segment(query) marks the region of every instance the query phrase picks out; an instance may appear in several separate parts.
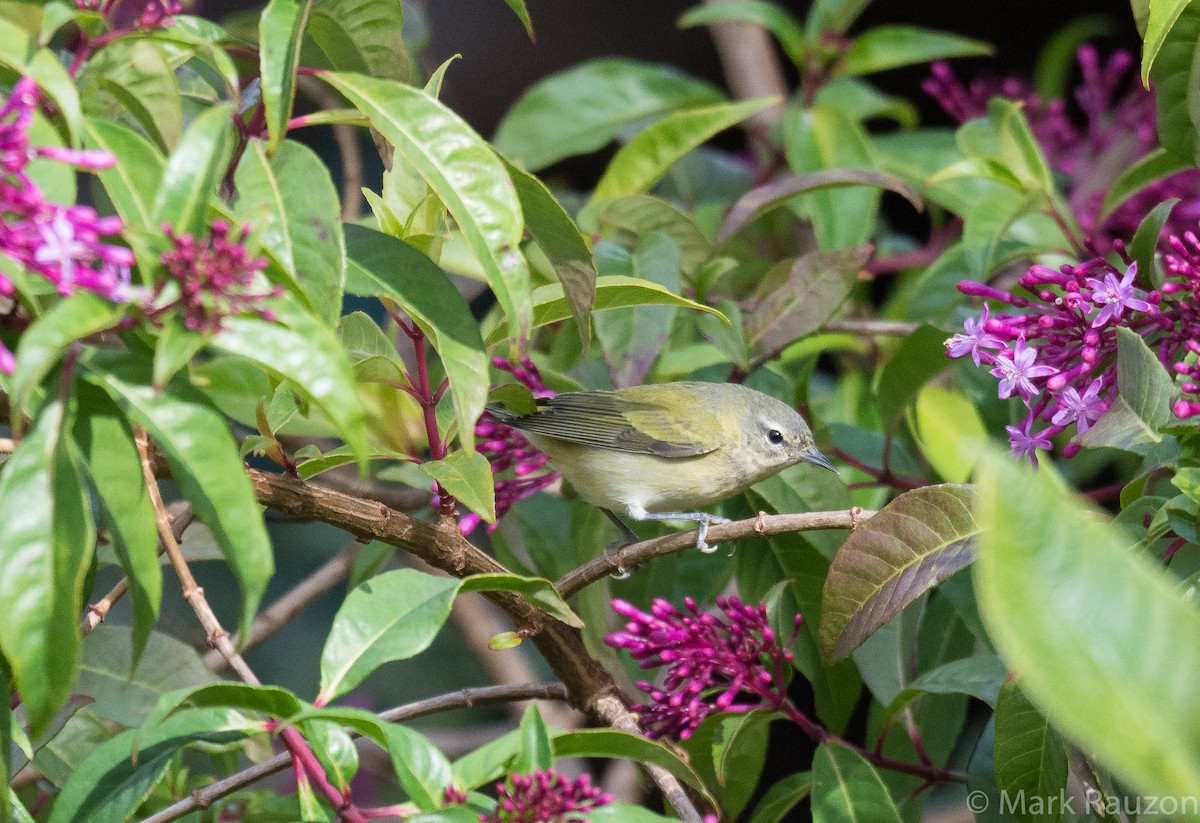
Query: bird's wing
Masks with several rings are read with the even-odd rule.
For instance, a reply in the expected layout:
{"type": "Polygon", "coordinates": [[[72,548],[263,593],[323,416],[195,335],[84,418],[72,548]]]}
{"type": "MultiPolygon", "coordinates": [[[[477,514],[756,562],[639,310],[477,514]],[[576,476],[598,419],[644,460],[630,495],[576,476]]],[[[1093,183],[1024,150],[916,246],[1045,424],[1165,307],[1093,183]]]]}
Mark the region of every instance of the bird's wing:
{"type": "Polygon", "coordinates": [[[711,452],[719,446],[717,423],[706,413],[686,429],[673,421],[664,408],[654,403],[622,399],[613,392],[595,391],[591,392],[570,392],[538,400],[539,410],[529,415],[518,416],[490,406],[492,416],[513,427],[535,434],[618,451],[650,454],[671,458],[691,457],[711,452]]]}

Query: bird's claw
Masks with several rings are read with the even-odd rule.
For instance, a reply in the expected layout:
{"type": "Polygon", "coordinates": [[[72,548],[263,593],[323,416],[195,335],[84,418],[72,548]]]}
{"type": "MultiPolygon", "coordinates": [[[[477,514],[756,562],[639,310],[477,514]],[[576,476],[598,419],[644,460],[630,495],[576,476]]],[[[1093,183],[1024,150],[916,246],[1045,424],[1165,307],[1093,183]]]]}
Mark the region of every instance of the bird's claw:
{"type": "Polygon", "coordinates": [[[706,541],[708,529],[711,524],[718,524],[732,522],[728,519],[723,517],[713,515],[709,515],[699,521],[696,544],[696,548],[703,553],[710,554],[716,551],[719,546],[710,544],[706,541]]]}
{"type": "Polygon", "coordinates": [[[625,538],[606,544],[603,551],[604,556],[614,568],[614,572],[610,573],[610,577],[615,580],[621,580],[629,578],[633,574],[634,568],[625,568],[616,555],[623,549],[633,544],[638,541],[625,538]]]}

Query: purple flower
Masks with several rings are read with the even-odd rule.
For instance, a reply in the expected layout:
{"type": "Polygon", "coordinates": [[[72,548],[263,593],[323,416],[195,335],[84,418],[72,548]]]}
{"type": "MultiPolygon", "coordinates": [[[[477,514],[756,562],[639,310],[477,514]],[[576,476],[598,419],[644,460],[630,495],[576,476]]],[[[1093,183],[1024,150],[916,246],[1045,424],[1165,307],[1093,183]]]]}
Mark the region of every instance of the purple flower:
{"type": "Polygon", "coordinates": [[[1026,344],[1024,338],[1019,338],[1013,349],[1002,352],[995,359],[996,367],[989,372],[1000,379],[998,392],[1000,399],[1007,399],[1016,391],[1023,400],[1027,402],[1040,390],[1031,381],[1035,378],[1044,377],[1055,374],[1059,369],[1051,366],[1036,364],[1037,351],[1026,344]]]}
{"type": "Polygon", "coordinates": [[[585,823],[588,819],[586,815],[591,809],[611,803],[613,798],[591,784],[587,774],[572,780],[550,768],[527,775],[511,775],[506,782],[497,784],[498,795],[496,807],[492,814],[478,816],[482,823],[585,823]]]}
{"type": "Polygon", "coordinates": [[[981,366],[981,348],[989,348],[1000,349],[1005,347],[1005,341],[994,335],[987,332],[986,328],[990,309],[985,305],[981,316],[978,320],[969,317],[964,323],[964,333],[957,334],[946,340],[945,344],[949,357],[958,358],[970,353],[976,366],[981,366]]]}
{"type": "Polygon", "coordinates": [[[1036,449],[1051,450],[1052,444],[1045,432],[1031,433],[1032,420],[1031,416],[1025,420],[1023,427],[1011,426],[1006,426],[1006,430],[1009,435],[1012,453],[1016,456],[1028,460],[1035,468],[1038,464],[1036,449]]]}
{"type": "Polygon", "coordinates": [[[1106,272],[1103,281],[1095,278],[1087,278],[1086,283],[1093,290],[1089,297],[1096,305],[1101,307],[1101,311],[1092,323],[1093,328],[1103,326],[1111,319],[1120,319],[1127,308],[1137,311],[1150,311],[1152,307],[1150,303],[1135,296],[1133,285],[1137,272],[1137,265],[1131,264],[1119,282],[1113,272],[1106,272]]]}
{"type": "MultiPolygon", "coordinates": [[[[554,484],[561,477],[557,471],[543,471],[549,458],[537,449],[516,429],[497,421],[485,418],[476,423],[475,432],[477,440],[476,450],[488,459],[493,475],[500,475],[511,470],[512,478],[495,479],[495,494],[497,522],[487,527],[489,533],[496,529],[500,518],[517,502],[533,495],[554,484]]],[[[528,357],[524,357],[519,365],[514,366],[501,357],[493,358],[493,366],[510,373],[536,397],[549,397],[555,394],[547,388],[536,367],[528,357]]],[[[459,519],[460,532],[469,534],[481,521],[478,515],[468,512],[459,519]]]]}
{"type": "Polygon", "coordinates": [[[1087,431],[1091,424],[1100,418],[1106,409],[1106,405],[1099,396],[1103,386],[1102,378],[1092,381],[1082,395],[1072,386],[1067,387],[1058,395],[1058,410],[1050,421],[1056,426],[1065,426],[1073,421],[1080,435],[1087,431]]]}
{"type": "Polygon", "coordinates": [[[777,709],[787,701],[786,671],[793,655],[782,647],[769,625],[765,605],[748,606],[735,597],[716,599],[724,618],[700,612],[694,600],[685,597],[683,613],[662,598],[653,601],[649,614],[620,599],[612,601],[612,609],[629,621],[623,631],[610,634],[604,642],[613,648],[626,648],[643,669],[667,667],[661,688],[642,681],[637,686],[649,695],[651,704],[633,706],[647,738],[674,736],[685,739],[691,736],[707,716],[715,712],[746,712],[766,704],[777,709]]]}
{"type": "Polygon", "coordinates": [[[231,235],[231,226],[220,220],[213,220],[208,237],[200,241],[188,234],[177,235],[169,225],[163,227],[173,247],[161,256],[161,262],[169,276],[161,280],[143,308],[152,323],[163,326],[165,316],[179,314],[188,330],[214,334],[221,329],[224,318],[251,312],[271,320],[274,316],[259,303],[280,293],[278,288],[256,290],[255,279],[267,263],[266,259],[252,257],[245,245],[247,228],[231,235]]]}

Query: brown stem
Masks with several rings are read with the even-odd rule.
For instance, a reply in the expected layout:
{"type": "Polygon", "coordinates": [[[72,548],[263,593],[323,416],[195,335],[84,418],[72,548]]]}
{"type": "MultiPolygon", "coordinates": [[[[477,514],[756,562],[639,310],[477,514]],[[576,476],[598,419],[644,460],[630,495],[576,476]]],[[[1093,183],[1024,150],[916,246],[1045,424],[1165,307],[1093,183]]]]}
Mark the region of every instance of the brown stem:
{"type": "MultiPolygon", "coordinates": [[[[528,699],[565,700],[567,695],[565,687],[557,683],[535,683],[516,686],[500,686],[466,689],[394,708],[380,714],[381,719],[393,722],[400,722],[451,709],[528,699]]],[[[187,797],[145,819],[139,823],[169,823],[195,811],[207,808],[216,801],[287,768],[292,762],[291,756],[285,752],[261,762],[231,776],[194,791],[187,797]]],[[[351,736],[358,737],[357,733],[351,732],[351,736]]]]}
{"type": "Polygon", "coordinates": [[[919,324],[910,322],[863,319],[829,320],[820,327],[819,332],[824,333],[844,333],[865,336],[907,336],[919,329],[919,324]]]}
{"type": "MultiPolygon", "coordinates": [[[[777,96],[779,104],[766,109],[750,118],[751,132],[766,146],[770,130],[781,122],[784,109],[783,103],[789,95],[787,82],[770,37],[763,28],[749,23],[730,22],[710,25],[710,29],[728,86],[736,99],[746,100],[777,96]]],[[[728,0],[704,0],[707,5],[714,5],[728,0]]]]}
{"type": "MultiPolygon", "coordinates": [[[[775,515],[760,513],[757,517],[735,522],[710,525],[708,532],[709,541],[716,543],[756,536],[762,537],[800,531],[839,529],[852,529],[874,515],[874,511],[854,507],[849,510],[775,515]]],[[[696,531],[664,536],[630,545],[597,558],[571,571],[558,580],[555,585],[562,597],[568,598],[587,586],[608,576],[643,564],[657,557],[681,551],[696,545],[696,531]]]]}

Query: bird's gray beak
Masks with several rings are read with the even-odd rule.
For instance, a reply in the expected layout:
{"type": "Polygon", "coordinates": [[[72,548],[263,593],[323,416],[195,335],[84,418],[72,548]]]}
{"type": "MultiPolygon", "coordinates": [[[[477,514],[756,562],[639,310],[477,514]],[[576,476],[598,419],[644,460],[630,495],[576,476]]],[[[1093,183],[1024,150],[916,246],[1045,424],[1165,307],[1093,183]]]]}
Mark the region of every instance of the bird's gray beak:
{"type": "Polygon", "coordinates": [[[838,474],[838,470],[832,462],[818,450],[813,446],[806,450],[803,454],[801,459],[805,461],[825,468],[838,474]]]}

